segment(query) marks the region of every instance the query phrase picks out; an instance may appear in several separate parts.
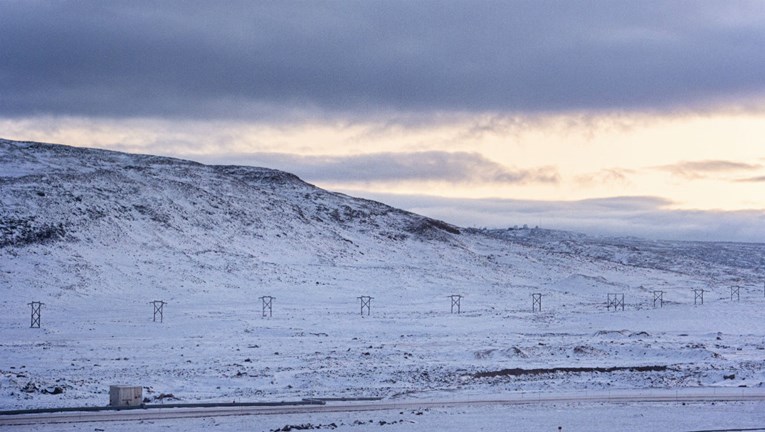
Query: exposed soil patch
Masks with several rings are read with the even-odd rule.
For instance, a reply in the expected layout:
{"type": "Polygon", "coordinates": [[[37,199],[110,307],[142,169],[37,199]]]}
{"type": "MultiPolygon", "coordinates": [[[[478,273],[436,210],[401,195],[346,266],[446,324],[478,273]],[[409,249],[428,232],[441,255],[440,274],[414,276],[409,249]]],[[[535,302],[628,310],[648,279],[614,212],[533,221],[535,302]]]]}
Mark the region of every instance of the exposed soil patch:
{"type": "Polygon", "coordinates": [[[668,370],[668,366],[629,366],[625,367],[565,367],[549,368],[527,369],[518,368],[504,369],[496,371],[489,371],[474,373],[474,378],[498,377],[503,376],[516,376],[535,375],[548,374],[560,372],[575,373],[591,373],[595,372],[604,373],[608,373],[620,371],[639,372],[660,372],[668,370]]]}

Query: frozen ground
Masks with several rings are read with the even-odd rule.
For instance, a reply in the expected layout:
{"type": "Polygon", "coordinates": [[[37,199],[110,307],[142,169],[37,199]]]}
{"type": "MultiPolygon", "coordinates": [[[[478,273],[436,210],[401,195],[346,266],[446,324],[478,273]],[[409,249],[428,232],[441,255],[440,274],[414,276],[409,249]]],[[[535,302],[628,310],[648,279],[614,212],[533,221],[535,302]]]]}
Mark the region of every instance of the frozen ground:
{"type": "MultiPolygon", "coordinates": [[[[504,230],[466,230],[372,202],[323,191],[285,173],[257,168],[213,167],[168,159],[0,140],[0,407],[7,409],[58,406],[106,405],[109,384],[141,385],[149,402],[292,400],[307,397],[377,396],[389,400],[510,392],[707,387],[762,387],[765,381],[764,244],[650,242],[637,239],[606,239],[538,229],[504,230]],[[29,301],[44,301],[41,329],[29,329],[29,301]],[[625,293],[625,311],[606,311],[608,293],[625,293]],[[272,319],[260,317],[262,295],[275,296],[272,319]],[[151,300],[165,300],[164,323],[153,322],[151,300]],[[370,316],[359,315],[359,295],[373,296],[370,316]],[[464,294],[460,315],[450,313],[450,294],[464,294]],[[542,293],[542,312],[532,312],[531,293],[542,293]],[[664,307],[653,308],[653,294],[664,290],[664,307]],[[694,305],[694,289],[704,289],[704,304],[694,305]],[[730,288],[740,287],[740,298],[732,301],[730,288]]],[[[598,405],[567,405],[526,411],[518,407],[445,410],[401,417],[447,431],[480,416],[489,431],[501,423],[525,417],[553,427],[558,418],[584,426],[577,413],[605,411],[598,405]],[[544,415],[554,408],[562,417],[544,415]]],[[[713,419],[709,425],[725,424],[731,411],[755,422],[762,406],[742,403],[716,405],[710,408],[656,404],[618,407],[623,422],[642,414],[647,425],[657,416],[680,419],[682,411],[695,409],[692,420],[713,419]]],[[[220,419],[220,427],[236,428],[240,421],[268,421],[262,431],[294,422],[336,423],[352,431],[370,427],[348,424],[363,415],[302,419],[220,419]]]]}

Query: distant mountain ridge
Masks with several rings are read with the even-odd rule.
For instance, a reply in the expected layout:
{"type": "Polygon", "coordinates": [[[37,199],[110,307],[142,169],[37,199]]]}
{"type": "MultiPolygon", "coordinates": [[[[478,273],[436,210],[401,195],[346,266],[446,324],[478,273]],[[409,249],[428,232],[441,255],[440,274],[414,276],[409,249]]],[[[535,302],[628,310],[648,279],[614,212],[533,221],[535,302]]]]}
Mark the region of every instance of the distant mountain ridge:
{"type": "Polygon", "coordinates": [[[537,228],[538,229],[499,229],[481,230],[485,234],[523,244],[533,245],[555,253],[584,256],[629,265],[675,271],[677,266],[690,266],[689,260],[746,269],[753,271],[761,271],[765,269],[765,258],[762,253],[765,245],[756,243],[713,242],[648,240],[634,237],[606,237],[537,228]]]}

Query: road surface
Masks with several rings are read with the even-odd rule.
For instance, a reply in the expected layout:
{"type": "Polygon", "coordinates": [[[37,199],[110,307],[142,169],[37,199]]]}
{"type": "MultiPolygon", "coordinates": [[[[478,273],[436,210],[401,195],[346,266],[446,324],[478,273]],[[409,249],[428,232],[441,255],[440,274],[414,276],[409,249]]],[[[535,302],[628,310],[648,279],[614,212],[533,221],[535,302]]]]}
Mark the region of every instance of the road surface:
{"type": "Polygon", "coordinates": [[[166,408],[136,409],[117,411],[94,411],[0,415],[0,425],[23,425],[53,423],[69,423],[158,420],[163,419],[252,415],[264,415],[395,410],[416,410],[430,408],[443,408],[469,406],[563,403],[628,403],[651,402],[704,402],[765,401],[765,389],[741,388],[698,388],[675,390],[637,390],[603,391],[567,393],[510,393],[493,396],[483,395],[450,399],[414,399],[367,401],[330,401],[323,405],[234,406],[191,408],[166,408]]]}

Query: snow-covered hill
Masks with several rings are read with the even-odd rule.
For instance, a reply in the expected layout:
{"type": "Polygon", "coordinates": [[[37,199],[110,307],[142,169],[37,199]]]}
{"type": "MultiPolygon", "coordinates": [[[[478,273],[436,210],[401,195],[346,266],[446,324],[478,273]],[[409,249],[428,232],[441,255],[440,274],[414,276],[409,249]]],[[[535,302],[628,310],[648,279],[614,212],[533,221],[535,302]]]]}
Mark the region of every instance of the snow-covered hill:
{"type": "Polygon", "coordinates": [[[166,392],[187,400],[275,399],[314,396],[399,396],[444,391],[487,392],[516,390],[723,385],[763,385],[765,360],[765,324],[762,319],[765,244],[663,242],[593,237],[539,229],[485,230],[465,229],[370,201],[322,190],[287,173],[263,168],[205,165],[176,159],[36,143],[0,141],[0,407],[104,404],[109,383],[145,385],[150,398],[166,392]],[[29,329],[30,301],[44,301],[41,329],[29,329]],[[607,293],[625,293],[625,311],[605,311],[607,293]],[[153,323],[150,300],[166,300],[164,323],[153,323]],[[273,318],[262,319],[259,296],[275,296],[273,318]],[[360,316],[358,295],[374,296],[370,316],[360,316]],[[462,294],[462,315],[450,314],[450,294],[462,294]],[[531,293],[543,293],[543,312],[531,312],[531,293]],[[664,290],[664,308],[652,308],[655,290],[664,290]],[[704,305],[695,306],[692,288],[705,289],[704,305]],[[740,286],[740,301],[730,301],[730,287],[740,286]],[[521,368],[535,372],[501,372],[521,368]]]}

